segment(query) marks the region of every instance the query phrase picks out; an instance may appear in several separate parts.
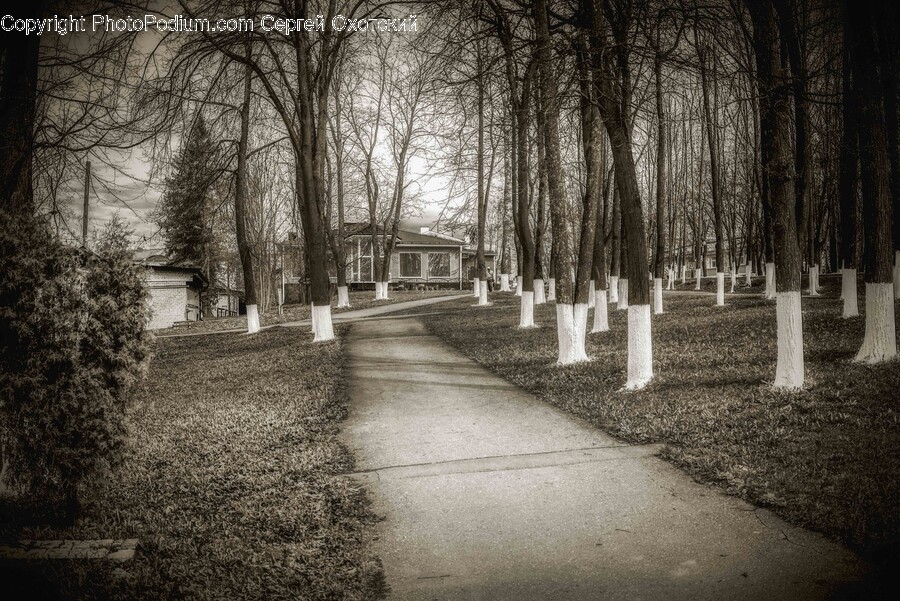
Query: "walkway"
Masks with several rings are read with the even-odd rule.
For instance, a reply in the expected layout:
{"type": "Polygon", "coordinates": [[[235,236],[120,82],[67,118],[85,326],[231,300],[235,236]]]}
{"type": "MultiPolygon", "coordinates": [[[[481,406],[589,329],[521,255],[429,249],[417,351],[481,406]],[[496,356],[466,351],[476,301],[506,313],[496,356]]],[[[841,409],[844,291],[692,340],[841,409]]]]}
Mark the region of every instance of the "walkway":
{"type": "Polygon", "coordinates": [[[352,411],[342,435],[358,459],[356,477],[365,483],[384,522],[378,526],[376,549],[383,561],[392,599],[488,600],[611,599],[820,599],[860,576],[863,567],[851,553],[820,536],[788,525],[768,512],[699,484],[655,456],[657,447],[625,445],[496,377],[430,336],[417,318],[364,321],[353,325],[348,342],[352,411]]]}

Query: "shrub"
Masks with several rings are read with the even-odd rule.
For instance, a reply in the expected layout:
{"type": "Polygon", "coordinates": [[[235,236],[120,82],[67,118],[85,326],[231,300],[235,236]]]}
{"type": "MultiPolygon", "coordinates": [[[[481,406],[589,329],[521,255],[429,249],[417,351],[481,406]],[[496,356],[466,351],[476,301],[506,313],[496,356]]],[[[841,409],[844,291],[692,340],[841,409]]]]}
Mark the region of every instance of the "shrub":
{"type": "Polygon", "coordinates": [[[128,389],[143,373],[150,349],[145,331],[146,307],[141,268],[132,262],[121,227],[109,229],[98,241],[96,252],[66,246],[52,236],[45,226],[32,217],[1,215],[0,220],[0,368],[0,439],[5,483],[23,493],[66,502],[72,510],[77,507],[77,484],[92,471],[109,467],[118,461],[125,435],[125,408],[128,389]]]}

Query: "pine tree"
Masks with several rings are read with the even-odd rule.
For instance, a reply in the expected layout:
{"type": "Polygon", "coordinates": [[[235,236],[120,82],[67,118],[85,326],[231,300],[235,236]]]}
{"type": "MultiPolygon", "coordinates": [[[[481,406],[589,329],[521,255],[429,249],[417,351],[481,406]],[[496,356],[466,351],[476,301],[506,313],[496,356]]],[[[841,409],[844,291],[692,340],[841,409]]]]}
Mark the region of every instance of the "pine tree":
{"type": "Polygon", "coordinates": [[[215,282],[216,266],[219,253],[214,226],[214,184],[217,173],[217,156],[211,134],[202,116],[199,116],[174,161],[172,173],[165,181],[165,188],[156,221],[164,231],[166,243],[166,252],[173,263],[189,264],[201,268],[211,285],[215,282]]]}

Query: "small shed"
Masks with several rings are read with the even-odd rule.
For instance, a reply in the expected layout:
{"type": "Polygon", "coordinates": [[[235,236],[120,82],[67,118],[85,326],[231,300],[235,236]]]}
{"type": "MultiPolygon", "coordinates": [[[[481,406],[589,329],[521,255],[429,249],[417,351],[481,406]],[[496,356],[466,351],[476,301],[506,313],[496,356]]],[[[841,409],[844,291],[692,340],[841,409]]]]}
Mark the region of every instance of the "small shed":
{"type": "Polygon", "coordinates": [[[170,264],[167,256],[162,249],[143,249],[134,252],[134,260],[146,268],[145,280],[149,296],[151,314],[148,329],[158,329],[172,327],[176,322],[191,321],[201,320],[201,294],[207,283],[206,279],[199,267],[170,264]]]}

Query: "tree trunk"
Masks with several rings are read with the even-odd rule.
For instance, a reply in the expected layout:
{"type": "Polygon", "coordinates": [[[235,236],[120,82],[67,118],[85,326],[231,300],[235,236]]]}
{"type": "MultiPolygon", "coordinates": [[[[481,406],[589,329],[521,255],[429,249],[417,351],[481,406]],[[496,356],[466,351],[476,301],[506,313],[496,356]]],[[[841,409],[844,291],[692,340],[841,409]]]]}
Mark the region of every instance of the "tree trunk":
{"type": "Polygon", "coordinates": [[[863,201],[864,229],[866,233],[866,324],[864,340],[855,360],[870,363],[878,363],[896,358],[897,350],[892,276],[893,262],[891,178],[885,127],[884,102],[884,91],[877,67],[884,64],[884,38],[878,39],[879,19],[886,17],[879,11],[847,10],[849,25],[853,31],[856,51],[853,56],[853,84],[859,89],[859,147],[863,201]]]}
{"type": "Polygon", "coordinates": [[[706,127],[710,157],[711,186],[714,222],[716,270],[716,306],[724,306],[724,278],[725,262],[723,240],[723,203],[721,187],[721,177],[719,164],[717,126],[715,116],[716,107],[711,105],[709,87],[715,85],[714,76],[711,84],[706,64],[707,48],[701,45],[698,37],[697,46],[700,69],[704,116],[706,123],[706,127]]]}
{"type": "Polygon", "coordinates": [[[251,97],[252,71],[249,65],[244,67],[244,87],[240,118],[240,136],[238,148],[237,167],[235,182],[235,198],[236,240],[243,273],[248,334],[254,334],[259,331],[260,325],[257,301],[256,281],[254,275],[252,253],[248,242],[246,228],[246,194],[247,184],[246,180],[249,126],[249,117],[251,97]]]}
{"type": "Polygon", "coordinates": [[[791,144],[791,93],[789,79],[782,70],[781,48],[775,10],[772,1],[745,0],[754,24],[754,49],[756,58],[760,105],[762,171],[768,177],[774,220],[774,250],[776,285],[778,353],[774,387],[794,389],[802,387],[804,382],[804,367],[800,280],[801,262],[797,239],[794,181],[794,160],[791,144]]]}
{"type": "MultiPolygon", "coordinates": [[[[32,175],[39,53],[40,44],[42,37],[38,35],[26,35],[20,32],[5,32],[1,49],[2,79],[0,83],[0,179],[0,210],[9,213],[30,213],[34,211],[34,205],[32,175]]],[[[18,17],[41,18],[43,12],[44,0],[37,0],[18,17]]]]}

